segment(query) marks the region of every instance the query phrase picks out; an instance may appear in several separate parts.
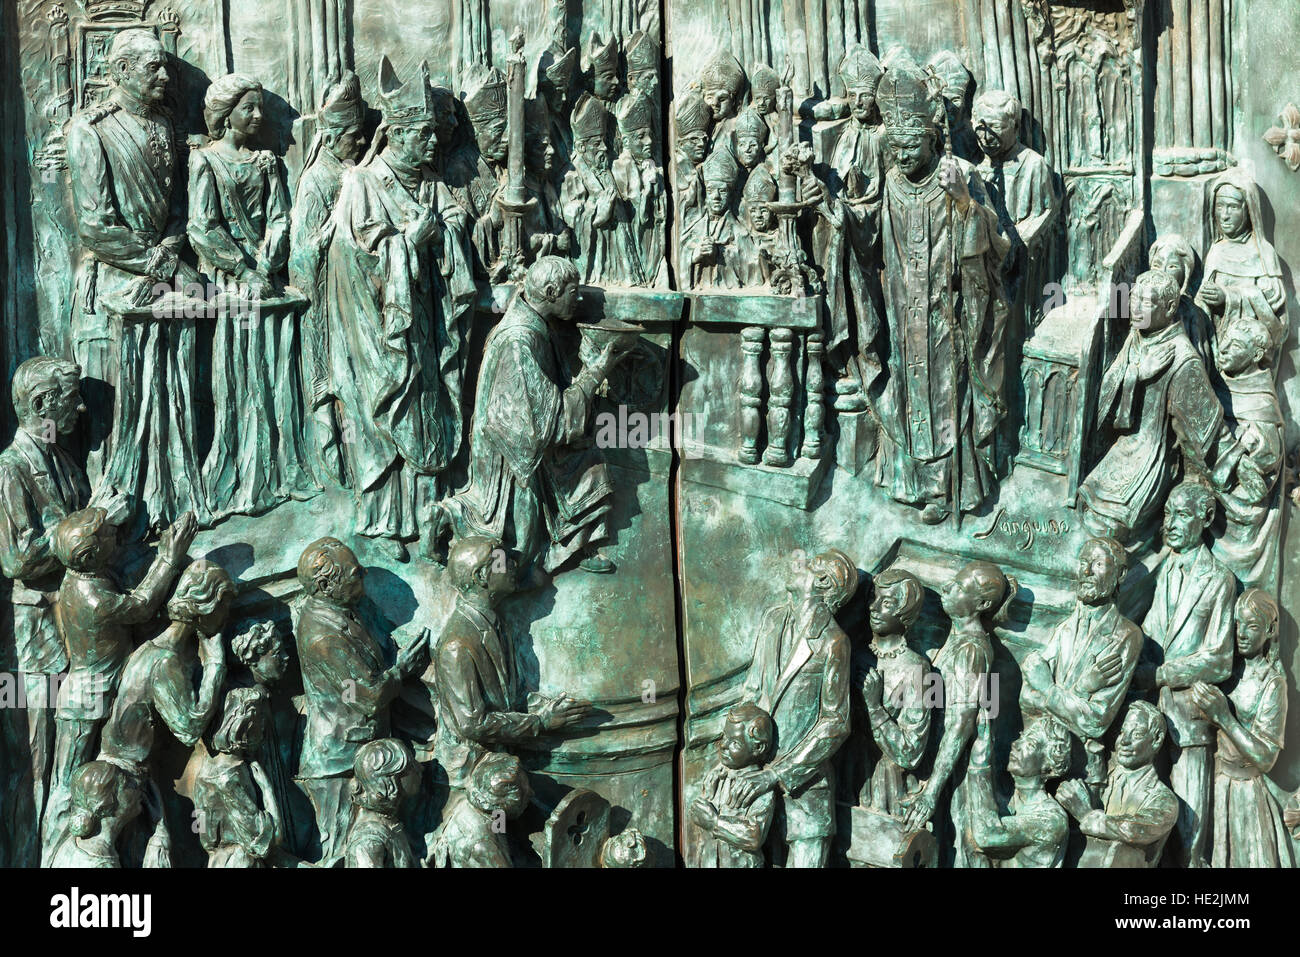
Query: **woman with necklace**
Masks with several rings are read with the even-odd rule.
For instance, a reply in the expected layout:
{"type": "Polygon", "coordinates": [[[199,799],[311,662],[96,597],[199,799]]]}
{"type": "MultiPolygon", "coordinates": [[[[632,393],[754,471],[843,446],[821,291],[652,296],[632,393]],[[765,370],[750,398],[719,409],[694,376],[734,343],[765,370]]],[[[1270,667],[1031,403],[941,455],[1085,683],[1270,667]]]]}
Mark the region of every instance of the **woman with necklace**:
{"type": "Polygon", "coordinates": [[[876,577],[874,583],[875,595],[869,612],[872,635],[870,649],[877,662],[862,679],[861,690],[869,725],[868,756],[872,766],[858,804],[891,814],[899,810],[899,803],[918,787],[912,772],[922,759],[929,737],[930,715],[923,698],[931,663],[907,645],[907,633],[920,615],[924,592],[920,583],[911,573],[893,568],[876,577]]]}
{"type": "Polygon", "coordinates": [[[262,126],[264,112],[261,83],[236,73],[215,79],[204,98],[204,114],[211,142],[190,154],[188,236],[204,272],[237,307],[224,309],[216,321],[212,357],[213,441],[203,468],[203,479],[214,521],[235,513],[256,514],[267,510],[297,491],[314,487],[303,468],[302,409],[296,315],[283,309],[263,316],[255,303],[281,293],[280,278],[289,254],[290,203],[276,155],[252,146],[262,126]]]}

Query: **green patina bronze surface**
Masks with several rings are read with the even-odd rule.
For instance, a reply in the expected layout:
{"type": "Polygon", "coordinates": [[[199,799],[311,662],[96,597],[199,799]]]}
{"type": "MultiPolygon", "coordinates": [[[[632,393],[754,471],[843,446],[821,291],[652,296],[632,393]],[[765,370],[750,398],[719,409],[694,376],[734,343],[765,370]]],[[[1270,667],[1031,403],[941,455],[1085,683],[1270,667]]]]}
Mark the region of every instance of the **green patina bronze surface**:
{"type": "Polygon", "coordinates": [[[0,340],[13,403],[0,465],[0,561],[7,604],[0,635],[0,863],[11,866],[432,867],[1291,867],[1300,823],[1287,700],[1295,692],[1297,587],[1289,540],[1297,450],[1293,275],[1300,233],[1294,10],[1286,0],[1172,0],[929,0],[768,4],[293,0],[273,10],[244,0],[20,0],[2,13],[0,340]]]}

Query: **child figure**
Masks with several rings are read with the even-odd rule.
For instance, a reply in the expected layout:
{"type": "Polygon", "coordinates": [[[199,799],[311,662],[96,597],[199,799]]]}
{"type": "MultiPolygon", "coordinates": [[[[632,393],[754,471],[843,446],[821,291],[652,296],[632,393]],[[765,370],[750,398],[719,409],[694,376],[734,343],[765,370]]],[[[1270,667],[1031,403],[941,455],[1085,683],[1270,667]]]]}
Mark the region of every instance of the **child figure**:
{"type": "Polygon", "coordinates": [[[209,868],[267,868],[284,833],[271,781],[255,757],[260,746],[267,718],[268,694],[263,686],[232,688],[226,695],[221,722],[212,740],[213,754],[205,760],[195,779],[193,799],[197,815],[200,841],[207,852],[209,868]]]}
{"type": "Polygon", "coordinates": [[[1282,514],[1279,505],[1285,449],[1285,428],[1269,358],[1272,342],[1270,327],[1256,317],[1243,315],[1220,331],[1214,344],[1215,360],[1227,391],[1226,416],[1235,440],[1231,448],[1221,454],[1215,469],[1226,521],[1224,532],[1214,543],[1214,553],[1248,586],[1274,587],[1282,514]]]}
{"type": "Polygon", "coordinates": [[[70,788],[77,769],[97,756],[101,729],[112,708],[125,667],[133,647],[134,626],[151,619],[181,568],[197,528],[194,513],[186,512],[160,537],[157,556],[139,585],[125,593],[112,577],[111,568],[117,548],[117,531],[103,508],[91,507],[68,515],[55,527],[51,550],[67,569],[54,604],[54,622],[68,655],[69,671],[60,689],[55,719],[56,735],[50,795],[43,827],[42,847],[53,849],[66,827],[70,788]]]}
{"type": "Polygon", "coordinates": [[[106,761],[93,761],[81,766],[74,777],[71,788],[71,818],[69,827],[52,852],[47,866],[55,868],[118,868],[122,867],[120,852],[121,836],[128,825],[136,819],[142,807],[142,794],[138,779],[125,769],[106,761]]]}
{"type": "Polygon", "coordinates": [[[452,801],[438,830],[430,836],[431,857],[435,866],[459,868],[507,868],[513,866],[504,823],[519,817],[531,802],[532,792],[528,777],[517,757],[505,753],[489,752],[476,763],[472,771],[466,796],[452,801]]]}
{"type": "Polygon", "coordinates": [[[419,779],[411,751],[404,742],[392,737],[365,743],[357,752],[352,796],[353,814],[344,842],[344,866],[350,868],[414,868],[416,863],[407,834],[398,815],[402,803],[418,787],[419,779]]]}
{"type": "Polygon", "coordinates": [[[1284,432],[1282,416],[1268,359],[1271,342],[1271,333],[1263,322],[1252,317],[1242,317],[1231,327],[1222,332],[1215,345],[1215,360],[1231,395],[1230,406],[1226,411],[1242,457],[1236,460],[1238,479],[1247,495],[1258,501],[1265,497],[1282,463],[1284,432]]]}
{"type": "Polygon", "coordinates": [[[718,764],[704,775],[699,795],[691,806],[691,819],[704,833],[698,845],[694,866],[709,868],[762,868],[765,864],[763,849],[774,814],[774,793],[770,791],[762,794],[746,805],[735,799],[735,786],[747,768],[760,766],[770,754],[774,740],[774,724],[769,713],[751,702],[742,702],[728,710],[718,748],[718,764]]]}
{"type": "Polygon", "coordinates": [[[900,803],[918,788],[914,773],[923,758],[929,738],[930,711],[924,700],[924,687],[931,668],[927,659],[907,645],[907,634],[920,615],[924,594],[920,581],[909,572],[893,568],[877,576],[874,583],[875,595],[869,611],[872,634],[870,649],[876,662],[862,677],[861,690],[871,741],[866,751],[874,761],[860,795],[860,804],[891,815],[900,810],[900,803]]]}

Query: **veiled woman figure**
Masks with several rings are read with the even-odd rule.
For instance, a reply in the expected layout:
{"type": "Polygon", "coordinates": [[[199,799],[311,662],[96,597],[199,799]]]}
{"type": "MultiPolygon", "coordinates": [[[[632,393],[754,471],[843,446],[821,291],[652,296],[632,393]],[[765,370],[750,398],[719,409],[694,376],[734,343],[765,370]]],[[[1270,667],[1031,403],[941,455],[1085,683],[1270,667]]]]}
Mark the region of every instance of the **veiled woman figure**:
{"type": "Polygon", "coordinates": [[[1287,707],[1286,681],[1278,651],[1279,608],[1274,599],[1262,589],[1252,588],[1242,594],[1236,604],[1236,647],[1238,658],[1226,695],[1218,688],[1200,681],[1193,688],[1193,698],[1206,717],[1218,727],[1213,800],[1212,867],[1236,867],[1292,867],[1290,841],[1278,803],[1269,792],[1265,775],[1273,767],[1283,746],[1287,707]]]}
{"type": "MultiPolygon", "coordinates": [[[[240,306],[217,318],[212,353],[214,437],[202,473],[214,521],[234,513],[254,514],[267,510],[296,491],[314,487],[302,468],[302,393],[298,360],[297,319],[290,311],[264,315],[255,307],[240,306]]],[[[263,120],[262,85],[247,77],[234,73],[214,80],[205,97],[204,113],[211,141],[190,156],[188,237],[204,272],[231,297],[260,299],[277,294],[289,251],[290,203],[278,159],[269,151],[252,148],[263,120]]]]}
{"type": "Polygon", "coordinates": [[[1259,188],[1241,168],[1231,168],[1217,177],[1211,192],[1211,219],[1215,239],[1205,259],[1204,274],[1197,298],[1213,318],[1217,337],[1221,336],[1240,318],[1251,315],[1266,324],[1273,336],[1273,355],[1285,340],[1287,332],[1286,299],[1279,259],[1273,247],[1262,234],[1263,224],[1259,188]]]}
{"type": "Polygon", "coordinates": [[[993,704],[988,697],[995,688],[990,682],[994,653],[991,637],[992,626],[1006,620],[1010,605],[1020,587],[1016,579],[987,561],[972,561],[965,566],[941,588],[941,602],[952,623],[950,635],[933,659],[943,681],[943,733],[930,777],[907,811],[906,828],[919,829],[933,816],[942,789],[951,782],[950,818],[957,837],[954,867],[990,867],[990,862],[973,843],[966,774],[980,706],[993,704]]]}
{"type": "Polygon", "coordinates": [[[1276,551],[1280,540],[1280,468],[1283,457],[1281,416],[1276,397],[1277,356],[1289,332],[1280,262],[1273,247],[1264,236],[1259,187],[1246,172],[1234,167],[1217,177],[1211,192],[1211,219],[1215,240],[1206,257],[1203,280],[1197,298],[1213,319],[1215,386],[1230,426],[1245,450],[1244,467],[1237,466],[1238,486],[1229,494],[1220,494],[1226,517],[1226,529],[1213,551],[1249,586],[1275,587],[1278,572],[1276,551]],[[1254,350],[1260,325],[1268,332],[1263,355],[1242,361],[1234,353],[1254,350]]]}

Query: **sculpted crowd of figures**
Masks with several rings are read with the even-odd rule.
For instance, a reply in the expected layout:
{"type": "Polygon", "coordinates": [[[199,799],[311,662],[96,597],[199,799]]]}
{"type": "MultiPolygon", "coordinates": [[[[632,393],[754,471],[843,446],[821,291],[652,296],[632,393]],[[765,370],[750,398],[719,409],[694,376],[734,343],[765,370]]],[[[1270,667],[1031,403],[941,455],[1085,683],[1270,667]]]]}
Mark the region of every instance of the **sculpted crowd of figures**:
{"type": "MultiPolygon", "coordinates": [[[[853,43],[837,68],[845,96],[796,104],[789,76],[718,51],[662,114],[659,43],[645,32],[548,49],[530,71],[516,36],[505,72],[481,64],[457,93],[379,61],[375,128],[354,73],[332,75],[292,194],[281,158],[258,145],[266,104],[259,80],[236,73],[213,79],[203,98],[203,142],[180,141],[164,108],[169,57],[151,30],[125,29],[111,37],[108,93],[69,119],[66,134],[71,200],[83,257],[70,355],[27,357],[11,379],[17,433],[0,458],[0,570],[12,581],[13,653],[26,703],[26,734],[5,742],[35,811],[8,851],[15,862],[60,867],[171,866],[180,801],[212,867],[509,867],[549,860],[543,842],[566,825],[560,808],[530,843],[515,827],[534,799],[521,745],[601,725],[591,701],[527,687],[498,607],[512,594],[548,587],[560,573],[621,576],[605,553],[621,488],[593,434],[594,410],[645,331],[634,324],[579,320],[583,287],[814,301],[832,413],[868,416],[875,438],[871,482],[927,526],[984,509],[1013,465],[1006,445],[1021,347],[1043,312],[1043,284],[1060,230],[1061,179],[1021,132],[1022,106],[1009,92],[982,89],[952,52],[920,64],[901,47],[881,58],[853,43]],[[197,533],[327,492],[352,503],[335,536],[300,543],[291,628],[234,615],[241,585],[215,560],[189,557],[197,533]],[[349,535],[434,584],[441,614],[389,635],[365,615],[366,574],[349,535]],[[471,322],[484,288],[511,286],[502,316],[475,348],[471,322]],[[413,689],[432,701],[428,735],[397,727],[390,711],[413,689]],[[157,766],[164,735],[191,753],[179,777],[157,766]],[[151,552],[124,586],[121,544],[151,552]],[[305,828],[290,821],[294,793],[312,808],[305,828]],[[283,680],[296,667],[304,695],[291,702],[283,680]],[[659,131],[674,131],[671,178],[659,131]]],[[[1276,371],[1290,331],[1281,263],[1265,235],[1258,186],[1230,167],[1210,187],[1213,241],[1201,267],[1186,239],[1158,235],[1129,294],[1130,323],[1099,384],[1096,455],[1077,492],[1087,539],[1078,553],[1074,607],[1018,665],[1020,686],[997,680],[998,629],[1022,591],[1016,576],[983,559],[955,564],[938,588],[946,637],[926,655],[914,634],[930,589],[904,561],[864,578],[851,548],[793,560],[787,599],[753,620],[753,658],[723,719],[715,758],[685,805],[692,866],[826,867],[839,840],[854,865],[992,867],[1290,866],[1300,807],[1268,787],[1287,721],[1276,590],[1287,453],[1276,371]],[[1125,577],[1152,554],[1150,607],[1132,621],[1120,596],[1125,577]],[[836,618],[860,589],[869,592],[869,625],[850,636],[836,618]]],[[[588,864],[643,867],[652,857],[637,827],[601,832],[588,864]]]]}

